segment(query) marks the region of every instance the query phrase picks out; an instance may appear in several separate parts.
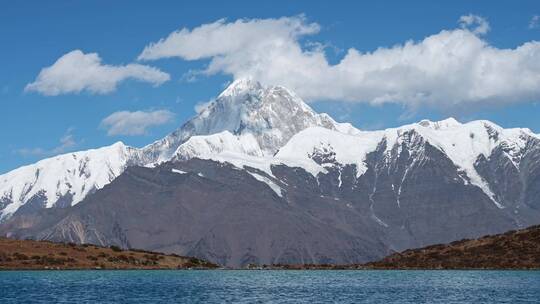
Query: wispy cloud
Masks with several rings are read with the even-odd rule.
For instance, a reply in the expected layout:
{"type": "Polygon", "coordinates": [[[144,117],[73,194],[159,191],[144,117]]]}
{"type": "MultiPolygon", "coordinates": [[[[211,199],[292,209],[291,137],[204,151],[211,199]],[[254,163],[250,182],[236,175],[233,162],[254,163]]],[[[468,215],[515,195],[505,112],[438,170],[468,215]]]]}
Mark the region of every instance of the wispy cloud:
{"type": "Polygon", "coordinates": [[[148,129],[152,127],[166,124],[172,122],[175,114],[167,110],[157,110],[155,111],[136,111],[132,112],[128,111],[120,111],[113,113],[102,120],[100,127],[107,130],[107,135],[111,136],[120,135],[136,136],[137,135],[144,135],[148,133],[148,129]]]}
{"type": "Polygon", "coordinates": [[[69,128],[65,133],[59,140],[59,145],[50,149],[46,149],[41,147],[29,148],[23,148],[14,150],[15,153],[24,156],[38,156],[42,157],[55,155],[60,154],[67,152],[78,145],[79,143],[75,138],[73,134],[74,128],[69,128]]]}
{"type": "Polygon", "coordinates": [[[471,31],[476,34],[485,34],[490,30],[490,26],[487,20],[483,17],[477,15],[471,14],[467,15],[464,15],[459,18],[459,23],[461,27],[465,29],[469,29],[471,31]]]}
{"type": "Polygon", "coordinates": [[[529,29],[535,29],[540,27],[540,15],[534,15],[531,19],[529,23],[529,29]]]}
{"type": "Polygon", "coordinates": [[[97,53],[90,53],[86,54],[79,50],[75,50],[62,56],[51,66],[42,69],[35,81],[29,84],[25,87],[25,91],[31,91],[40,93],[44,95],[56,95],[72,93],[78,93],[85,91],[96,94],[105,94],[115,91],[118,84],[127,79],[133,79],[150,83],[156,86],[160,85],[170,79],[170,75],[156,68],[144,65],[136,64],[131,64],[119,66],[108,65],[102,64],[101,59],[97,53]]]}
{"type": "Polygon", "coordinates": [[[174,32],[162,39],[145,47],[138,60],[156,60],[161,58],[176,57],[185,60],[208,59],[209,63],[198,75],[211,75],[220,73],[231,75],[235,78],[252,77],[266,84],[277,84],[287,86],[309,101],[321,100],[334,101],[365,102],[373,104],[396,103],[412,108],[423,106],[443,108],[468,108],[471,104],[485,106],[540,100],[540,42],[531,41],[512,49],[502,49],[489,44],[482,36],[490,30],[488,21],[483,17],[471,14],[458,18],[458,27],[448,30],[443,30],[418,41],[409,41],[387,48],[382,47],[372,52],[363,52],[351,47],[337,64],[332,64],[327,60],[325,48],[305,46],[305,37],[319,33],[321,27],[315,23],[310,23],[302,16],[273,19],[242,19],[231,22],[221,20],[190,29],[184,28],[174,32]]]}

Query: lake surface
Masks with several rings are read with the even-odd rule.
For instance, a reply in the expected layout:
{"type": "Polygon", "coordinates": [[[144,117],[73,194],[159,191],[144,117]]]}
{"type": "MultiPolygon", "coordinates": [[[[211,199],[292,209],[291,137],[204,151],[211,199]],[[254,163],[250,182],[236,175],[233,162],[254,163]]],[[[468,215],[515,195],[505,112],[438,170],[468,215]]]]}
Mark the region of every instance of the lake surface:
{"type": "Polygon", "coordinates": [[[395,303],[540,303],[540,271],[231,271],[227,270],[193,271],[12,271],[0,272],[0,303],[203,303],[395,303]]]}

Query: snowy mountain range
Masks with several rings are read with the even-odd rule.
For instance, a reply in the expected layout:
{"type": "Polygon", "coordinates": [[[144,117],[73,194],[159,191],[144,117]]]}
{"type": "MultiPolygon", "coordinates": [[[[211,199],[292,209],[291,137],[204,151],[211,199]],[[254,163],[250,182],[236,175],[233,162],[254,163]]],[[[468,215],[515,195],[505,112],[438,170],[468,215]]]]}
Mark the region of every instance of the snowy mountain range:
{"type": "Polygon", "coordinates": [[[151,166],[174,158],[226,153],[226,152],[239,153],[248,157],[270,157],[294,135],[307,128],[318,126],[342,132],[357,132],[350,124],[341,124],[336,122],[326,114],[317,114],[295,94],[283,87],[275,86],[265,88],[259,83],[250,79],[240,79],[231,84],[218,98],[180,128],[166,137],[140,149],[126,146],[120,142],[98,149],[65,154],[40,161],[35,164],[19,168],[0,176],[0,219],[6,218],[25,205],[29,208],[39,208],[62,207],[79,203],[87,195],[109,183],[131,165],[151,166]]]}
{"type": "Polygon", "coordinates": [[[0,232],[9,236],[117,245],[193,255],[226,265],[236,266],[251,263],[338,263],[361,262],[381,257],[392,251],[498,232],[540,223],[540,136],[527,129],[504,129],[489,121],[459,122],[451,118],[436,122],[426,120],[396,128],[377,131],[363,131],[314,111],[290,90],[280,86],[264,86],[250,79],[241,79],[234,82],[194,118],[166,137],[142,148],[132,148],[119,143],[99,149],[65,154],[19,168],[0,176],[0,232]]]}

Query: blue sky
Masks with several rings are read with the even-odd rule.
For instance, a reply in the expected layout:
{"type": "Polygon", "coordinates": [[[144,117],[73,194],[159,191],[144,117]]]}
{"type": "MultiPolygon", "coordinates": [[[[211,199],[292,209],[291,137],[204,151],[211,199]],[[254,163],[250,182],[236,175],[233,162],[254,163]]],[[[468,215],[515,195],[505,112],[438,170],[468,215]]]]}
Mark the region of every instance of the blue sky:
{"type": "MultiPolygon", "coordinates": [[[[179,29],[192,29],[226,18],[219,26],[223,27],[242,19],[247,23],[254,20],[276,20],[284,16],[299,22],[300,31],[310,31],[285,41],[301,46],[305,56],[322,53],[326,56],[324,64],[338,65],[351,49],[364,53],[375,52],[380,48],[398,48],[408,41],[419,42],[444,30],[451,31],[465,27],[470,32],[478,31],[466,39],[484,41],[488,55],[491,49],[515,49],[525,43],[540,40],[540,28],[538,21],[540,6],[537,1],[485,1],[448,1],[444,4],[433,1],[342,1],[270,1],[263,3],[252,1],[199,1],[195,3],[164,1],[158,4],[140,1],[15,1],[0,3],[0,37],[2,52],[0,58],[0,101],[1,105],[0,134],[0,174],[55,154],[109,145],[119,140],[137,147],[150,143],[172,131],[195,113],[194,106],[214,98],[233,77],[250,72],[234,64],[220,66],[214,73],[196,74],[196,79],[190,79],[190,71],[202,71],[217,57],[190,50],[176,49],[177,54],[172,57],[154,50],[157,58],[137,60],[145,48],[179,29]],[[154,70],[135,71],[115,82],[112,88],[69,89],[51,94],[51,82],[44,81],[36,89],[24,90],[27,85],[36,81],[42,69],[53,65],[58,59],[75,50],[80,50],[83,57],[96,52],[104,65],[121,66],[136,64],[154,70]],[[105,118],[118,111],[153,113],[154,123],[135,132],[110,131],[120,113],[110,119],[110,124],[102,123],[105,118]],[[459,23],[460,17],[469,15],[480,17],[469,24],[459,23]],[[489,30],[481,30],[482,20],[489,24],[489,30]],[[165,80],[157,70],[168,75],[169,81],[165,80]]],[[[539,82],[528,83],[529,89],[516,92],[497,90],[493,98],[480,100],[468,98],[469,91],[453,94],[454,89],[445,87],[447,79],[427,87],[450,91],[448,98],[437,96],[425,101],[400,93],[382,102],[375,102],[383,89],[370,87],[355,90],[355,82],[344,88],[337,79],[334,87],[343,94],[332,94],[332,78],[314,79],[311,87],[280,76],[261,75],[259,70],[259,77],[296,86],[316,110],[326,112],[338,120],[351,122],[361,129],[375,129],[396,126],[426,118],[435,120],[453,116],[460,120],[490,119],[504,127],[527,127],[540,134],[539,82]],[[319,92],[313,93],[318,81],[329,83],[319,92]],[[452,99],[461,101],[455,106],[452,99]]],[[[539,76],[534,62],[526,67],[523,75],[539,76]]],[[[238,60],[234,49],[229,53],[219,53],[230,61],[238,60]]],[[[425,91],[426,84],[411,83],[402,89],[406,91],[419,86],[425,91]]],[[[539,52],[532,51],[524,57],[537,60],[539,52]]],[[[258,29],[261,22],[255,22],[248,29],[258,29]]],[[[288,22],[285,31],[291,28],[288,22]]]]}

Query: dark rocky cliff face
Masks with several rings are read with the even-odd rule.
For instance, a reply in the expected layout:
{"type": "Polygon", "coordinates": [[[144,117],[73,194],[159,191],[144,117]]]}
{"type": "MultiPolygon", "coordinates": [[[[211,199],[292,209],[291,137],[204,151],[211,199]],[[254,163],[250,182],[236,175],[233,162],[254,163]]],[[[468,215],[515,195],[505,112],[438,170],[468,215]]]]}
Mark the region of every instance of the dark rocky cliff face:
{"type": "Polygon", "coordinates": [[[533,138],[528,138],[526,146],[517,157],[512,157],[509,153],[508,149],[503,145],[496,147],[488,158],[483,157],[479,157],[475,165],[478,172],[490,185],[498,200],[504,203],[505,211],[515,220],[518,227],[523,227],[537,223],[540,212],[540,140],[533,138]]]}
{"type": "Polygon", "coordinates": [[[386,234],[393,249],[399,251],[408,248],[418,247],[438,242],[443,239],[457,239],[505,231],[515,226],[514,221],[503,212],[477,187],[465,183],[460,171],[443,153],[426,142],[417,134],[410,132],[400,148],[394,146],[389,155],[384,155],[385,148],[384,144],[367,158],[369,171],[361,177],[364,188],[359,192],[370,193],[372,214],[385,224],[386,234]]]}
{"type": "Polygon", "coordinates": [[[519,171],[508,161],[502,150],[496,148],[490,157],[477,160],[477,169],[482,176],[496,187],[496,197],[508,207],[501,209],[479,188],[467,182],[467,178],[445,154],[413,131],[405,135],[405,140],[388,151],[385,140],[366,159],[367,171],[358,177],[356,166],[337,163],[331,148],[314,150],[310,157],[328,170],[315,177],[303,169],[277,165],[272,167],[272,176],[253,168],[239,169],[228,164],[198,159],[166,163],[155,168],[131,167],[111,183],[74,207],[28,211],[13,217],[0,226],[0,234],[20,238],[30,238],[138,248],[194,256],[227,266],[243,266],[249,264],[316,264],[331,263],[340,264],[361,263],[378,259],[392,252],[439,243],[497,233],[540,222],[538,209],[539,157],[538,149],[531,149],[521,158],[519,171]],[[265,178],[281,190],[274,189],[260,179],[265,178]]]}

